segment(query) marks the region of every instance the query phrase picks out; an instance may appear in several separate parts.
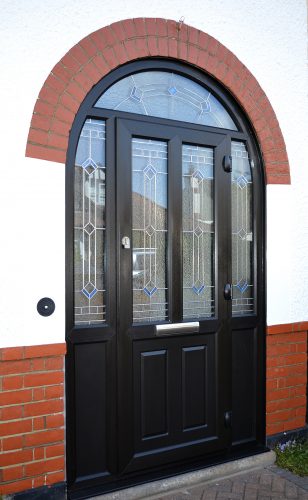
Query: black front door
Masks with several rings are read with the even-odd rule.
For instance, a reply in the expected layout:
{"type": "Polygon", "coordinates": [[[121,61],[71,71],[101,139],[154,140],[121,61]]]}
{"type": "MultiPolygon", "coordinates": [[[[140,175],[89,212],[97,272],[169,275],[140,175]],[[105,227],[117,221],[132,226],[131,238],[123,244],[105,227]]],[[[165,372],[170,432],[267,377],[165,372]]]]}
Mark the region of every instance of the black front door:
{"type": "Polygon", "coordinates": [[[251,169],[248,157],[248,139],[245,133],[166,120],[91,109],[90,118],[77,124],[78,147],[71,147],[68,166],[67,199],[68,204],[67,261],[68,284],[67,289],[67,424],[68,482],[70,498],[82,498],[231,458],[233,453],[258,450],[263,439],[262,366],[263,339],[262,282],[262,250],[253,235],[262,233],[262,220],[258,196],[252,196],[252,179],[258,188],[258,171],[251,169]],[[74,216],[74,249],[72,243],[72,212],[74,216]],[[71,187],[75,181],[75,197],[73,201],[71,187]],[[257,288],[257,307],[252,299],[257,288]]]}
{"type": "Polygon", "coordinates": [[[118,284],[118,429],[118,473],[124,474],[190,459],[228,448],[231,443],[230,429],[225,425],[225,414],[231,409],[231,338],[228,326],[229,303],[224,296],[224,287],[230,280],[229,230],[228,223],[230,196],[230,174],[223,171],[222,164],[230,146],[224,134],[205,133],[193,129],[150,124],[122,119],[117,122],[117,185],[118,217],[117,222],[119,275],[118,284]]]}

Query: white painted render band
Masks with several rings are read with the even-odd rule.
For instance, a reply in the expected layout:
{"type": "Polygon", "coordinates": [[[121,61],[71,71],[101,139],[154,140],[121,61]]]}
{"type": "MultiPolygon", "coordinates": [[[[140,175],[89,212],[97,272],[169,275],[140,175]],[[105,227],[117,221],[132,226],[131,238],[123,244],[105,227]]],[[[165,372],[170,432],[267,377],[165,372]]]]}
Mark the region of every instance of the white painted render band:
{"type": "Polygon", "coordinates": [[[2,65],[1,80],[1,114],[0,129],[2,161],[1,166],[0,203],[2,223],[1,247],[0,346],[30,345],[64,341],[64,277],[65,273],[64,250],[64,165],[26,158],[24,154],[29,125],[36,98],[50,70],[71,47],[89,33],[118,20],[133,17],[159,17],[177,19],[184,15],[186,23],[209,33],[234,52],[255,76],[271,101],[284,134],[291,167],[292,186],[267,186],[267,319],[268,325],[308,320],[308,199],[307,195],[308,177],[308,97],[306,7],[306,0],[210,0],[185,2],[181,0],[155,1],[93,0],[86,2],[79,0],[12,0],[8,2],[0,0],[1,12],[0,26],[1,30],[0,57],[2,65]],[[56,304],[56,312],[48,318],[39,317],[35,304],[43,296],[51,296],[56,304]]]}

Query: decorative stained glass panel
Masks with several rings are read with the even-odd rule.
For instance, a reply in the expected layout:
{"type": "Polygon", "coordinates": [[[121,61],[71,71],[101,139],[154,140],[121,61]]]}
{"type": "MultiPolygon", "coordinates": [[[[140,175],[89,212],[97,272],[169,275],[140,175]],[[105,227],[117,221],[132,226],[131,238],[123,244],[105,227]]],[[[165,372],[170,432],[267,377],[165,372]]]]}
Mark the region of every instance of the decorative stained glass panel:
{"type": "Polygon", "coordinates": [[[182,145],[183,225],[183,318],[195,318],[210,317],[215,314],[214,293],[214,218],[213,195],[213,171],[214,153],[212,148],[190,145],[182,145]]]}
{"type": "Polygon", "coordinates": [[[105,316],[104,256],[105,240],[105,176],[106,172],[105,157],[105,121],[87,119],[84,125],[79,139],[75,162],[75,182],[74,219],[74,284],[75,324],[91,324],[105,322],[105,316]]]}
{"type": "Polygon", "coordinates": [[[238,130],[230,115],[224,107],[210,91],[195,81],[175,73],[164,71],[145,71],[128,76],[118,81],[103,93],[96,103],[95,107],[110,109],[175,120],[228,129],[238,130]]]}
{"type": "Polygon", "coordinates": [[[232,141],[232,297],[232,311],[233,315],[242,315],[254,313],[254,303],[253,280],[252,266],[253,260],[253,236],[252,213],[252,180],[250,163],[245,143],[236,141],[232,141]]]}
{"type": "Polygon", "coordinates": [[[140,138],[133,138],[132,143],[132,223],[133,249],[132,256],[133,278],[133,322],[154,322],[165,320],[168,314],[166,267],[167,229],[167,142],[140,138]]]}

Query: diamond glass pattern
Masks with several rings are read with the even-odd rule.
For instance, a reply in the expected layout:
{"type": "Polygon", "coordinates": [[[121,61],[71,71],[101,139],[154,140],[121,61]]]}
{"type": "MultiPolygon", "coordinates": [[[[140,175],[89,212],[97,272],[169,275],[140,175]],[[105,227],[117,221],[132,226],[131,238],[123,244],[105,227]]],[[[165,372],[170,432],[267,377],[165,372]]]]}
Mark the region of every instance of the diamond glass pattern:
{"type": "Polygon", "coordinates": [[[139,102],[142,100],[142,91],[136,87],[134,86],[131,92],[131,98],[136,101],[139,102]]]}
{"type": "Polygon", "coordinates": [[[88,158],[85,162],[83,162],[82,166],[86,172],[90,175],[96,170],[97,166],[97,165],[93,159],[92,158],[88,158]]]}
{"type": "Polygon", "coordinates": [[[177,89],[174,87],[169,87],[168,90],[169,94],[174,95],[177,93],[177,89]]]}
{"type": "Polygon", "coordinates": [[[133,239],[132,243],[133,249],[132,256],[133,278],[133,322],[155,322],[165,320],[168,314],[166,269],[167,223],[167,142],[134,137],[132,141],[132,229],[133,239]]]}
{"type": "Polygon", "coordinates": [[[164,71],[146,71],[133,74],[120,80],[106,90],[97,101],[96,107],[123,111],[145,115],[171,119],[176,120],[234,130],[238,130],[230,115],[216,97],[213,96],[207,88],[194,81],[175,73],[164,71]]]}
{"type": "Polygon", "coordinates": [[[156,174],[157,173],[155,168],[150,164],[149,164],[144,168],[144,172],[150,181],[151,181],[156,174]]]}
{"type": "Polygon", "coordinates": [[[246,315],[254,312],[254,299],[252,266],[253,260],[253,241],[252,208],[252,178],[248,153],[244,142],[232,141],[232,195],[231,199],[232,205],[232,282],[233,286],[232,301],[232,311],[233,315],[246,315]]]}
{"type": "Polygon", "coordinates": [[[189,144],[182,146],[182,167],[183,175],[182,179],[183,191],[183,308],[184,318],[194,318],[211,317],[215,314],[214,293],[214,219],[213,196],[213,164],[214,158],[213,149],[189,144]]]}
{"type": "Polygon", "coordinates": [[[104,261],[105,223],[105,121],[87,119],[84,125],[79,139],[75,161],[75,177],[74,222],[74,290],[75,312],[75,324],[95,324],[105,321],[104,261]]]}
{"type": "Polygon", "coordinates": [[[95,228],[92,223],[88,223],[84,228],[84,230],[85,230],[87,234],[91,235],[95,229],[95,228]]]}
{"type": "Polygon", "coordinates": [[[237,183],[237,185],[242,189],[244,189],[246,186],[248,182],[246,178],[242,174],[239,178],[238,176],[237,183]]]}

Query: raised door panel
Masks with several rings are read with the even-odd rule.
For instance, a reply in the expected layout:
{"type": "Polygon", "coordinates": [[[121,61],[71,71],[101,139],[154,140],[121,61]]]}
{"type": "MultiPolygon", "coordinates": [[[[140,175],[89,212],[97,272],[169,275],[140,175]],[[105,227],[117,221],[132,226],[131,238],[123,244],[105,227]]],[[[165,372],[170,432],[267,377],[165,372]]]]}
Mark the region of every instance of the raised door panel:
{"type": "MultiPolygon", "coordinates": [[[[113,411],[108,385],[110,385],[110,372],[108,364],[108,342],[80,344],[74,345],[75,385],[75,430],[76,482],[108,476],[113,468],[111,464],[113,459],[110,455],[110,437],[114,434],[110,426],[111,421],[110,416],[113,411]]],[[[68,430],[72,432],[73,428],[68,430]]]]}
{"type": "Polygon", "coordinates": [[[257,347],[256,342],[256,328],[246,329],[234,330],[232,336],[232,364],[233,368],[232,379],[232,404],[233,420],[232,431],[234,444],[238,444],[242,442],[252,441],[256,439],[256,384],[257,380],[256,351],[257,347]]]}
{"type": "Polygon", "coordinates": [[[142,440],[152,440],[168,434],[168,356],[166,349],[141,353],[140,364],[140,399],[141,427],[140,431],[142,440]]]}
{"type": "Polygon", "coordinates": [[[183,431],[186,432],[207,427],[208,415],[208,359],[208,350],[206,345],[187,347],[182,349],[182,419],[183,431]]]}

